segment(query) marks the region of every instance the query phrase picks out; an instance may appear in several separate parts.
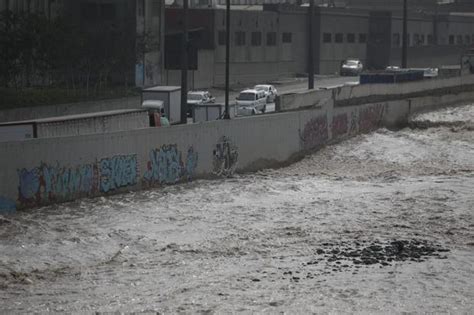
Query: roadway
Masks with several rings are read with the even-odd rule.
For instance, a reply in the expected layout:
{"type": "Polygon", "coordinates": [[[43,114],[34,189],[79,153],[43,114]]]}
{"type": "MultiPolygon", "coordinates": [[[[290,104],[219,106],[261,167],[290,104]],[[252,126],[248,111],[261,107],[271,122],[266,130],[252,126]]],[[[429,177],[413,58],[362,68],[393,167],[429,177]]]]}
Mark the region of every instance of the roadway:
{"type": "MultiPolygon", "coordinates": [[[[273,81],[268,83],[274,85],[278,91],[279,95],[284,94],[299,92],[307,90],[308,86],[307,79],[292,78],[279,81],[273,81]]],[[[344,77],[336,76],[338,77],[331,76],[333,77],[319,77],[315,78],[315,89],[322,89],[345,85],[351,85],[359,83],[359,77],[344,77]]],[[[225,99],[224,90],[220,89],[211,89],[211,93],[216,97],[216,103],[224,103],[225,99]]],[[[252,86],[242,87],[240,89],[233,87],[230,96],[230,102],[234,102],[235,98],[239,95],[239,91],[243,90],[247,88],[251,88],[252,86]]]]}

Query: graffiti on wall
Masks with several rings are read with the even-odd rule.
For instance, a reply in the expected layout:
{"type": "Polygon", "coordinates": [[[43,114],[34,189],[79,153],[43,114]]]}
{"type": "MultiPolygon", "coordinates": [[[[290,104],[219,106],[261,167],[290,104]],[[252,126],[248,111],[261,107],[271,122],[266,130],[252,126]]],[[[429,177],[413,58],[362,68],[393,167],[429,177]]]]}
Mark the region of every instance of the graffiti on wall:
{"type": "Polygon", "coordinates": [[[223,136],[218,142],[213,152],[213,173],[218,176],[229,177],[233,175],[236,169],[238,161],[238,149],[236,145],[227,137],[223,136]]]}
{"type": "Polygon", "coordinates": [[[374,104],[376,105],[371,105],[364,108],[360,109],[359,116],[359,132],[364,133],[370,132],[379,128],[382,124],[383,119],[385,111],[385,106],[382,104],[374,104]]]}
{"type": "Polygon", "coordinates": [[[100,191],[105,193],[129,186],[133,186],[137,184],[138,170],[137,155],[127,155],[125,156],[117,156],[110,158],[102,159],[99,164],[100,166],[100,191]]]}
{"type": "Polygon", "coordinates": [[[351,116],[349,128],[349,135],[355,135],[357,134],[359,129],[358,120],[358,114],[357,110],[355,110],[351,112],[351,116]]]}
{"type": "Polygon", "coordinates": [[[24,205],[40,205],[48,202],[55,201],[67,200],[77,196],[85,196],[91,194],[97,185],[97,169],[95,165],[83,165],[73,168],[68,168],[57,166],[52,166],[45,164],[41,164],[41,166],[30,170],[22,169],[18,171],[19,179],[19,202],[24,205]]]}
{"type": "Polygon", "coordinates": [[[303,145],[304,150],[312,150],[322,146],[328,141],[328,127],[327,118],[325,114],[324,116],[320,116],[313,118],[307,122],[301,135],[300,135],[303,145]]]}
{"type": "Polygon", "coordinates": [[[346,113],[345,113],[334,116],[333,118],[331,126],[332,133],[332,137],[335,138],[341,137],[347,135],[349,129],[349,125],[348,118],[346,113]]]}
{"type": "Polygon", "coordinates": [[[143,177],[145,183],[149,185],[164,184],[171,184],[176,183],[182,180],[189,180],[193,177],[198,161],[198,154],[195,152],[193,147],[189,147],[184,164],[181,152],[178,150],[177,145],[165,145],[160,148],[152,150],[150,153],[147,169],[143,177]]]}
{"type": "Polygon", "coordinates": [[[12,214],[15,213],[16,209],[16,203],[13,201],[6,198],[0,197],[0,215],[12,214]]]}
{"type": "Polygon", "coordinates": [[[196,169],[198,165],[198,153],[194,151],[194,149],[191,145],[188,149],[186,160],[184,177],[185,176],[187,180],[191,180],[193,177],[196,169]]]}
{"type": "Polygon", "coordinates": [[[18,200],[21,206],[33,206],[62,201],[71,200],[76,198],[96,195],[99,191],[105,193],[125,187],[137,184],[138,168],[136,155],[127,155],[103,159],[99,162],[72,167],[62,167],[58,165],[54,166],[43,163],[38,167],[29,170],[25,169],[18,170],[19,181],[18,194],[18,200]]]}

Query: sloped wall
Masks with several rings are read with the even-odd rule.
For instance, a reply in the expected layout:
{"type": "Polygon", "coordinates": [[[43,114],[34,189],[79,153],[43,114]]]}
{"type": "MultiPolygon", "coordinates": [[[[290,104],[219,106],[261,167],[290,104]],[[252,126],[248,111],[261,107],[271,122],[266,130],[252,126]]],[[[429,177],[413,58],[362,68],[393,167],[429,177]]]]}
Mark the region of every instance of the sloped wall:
{"type": "Polygon", "coordinates": [[[0,143],[0,213],[4,213],[87,197],[92,197],[173,184],[200,178],[214,178],[231,175],[235,172],[247,172],[269,167],[277,167],[293,161],[332,142],[339,141],[360,133],[370,132],[383,126],[406,123],[410,113],[474,100],[474,90],[454,94],[438,95],[346,106],[334,106],[330,103],[308,109],[265,115],[166,128],[154,128],[94,135],[40,139],[0,143]]]}

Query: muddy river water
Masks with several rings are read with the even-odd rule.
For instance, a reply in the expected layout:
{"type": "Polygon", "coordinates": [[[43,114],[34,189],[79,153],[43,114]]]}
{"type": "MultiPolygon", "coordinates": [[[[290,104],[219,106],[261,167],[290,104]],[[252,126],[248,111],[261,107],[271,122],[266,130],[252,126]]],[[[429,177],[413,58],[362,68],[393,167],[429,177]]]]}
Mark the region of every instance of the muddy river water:
{"type": "Polygon", "coordinates": [[[153,190],[80,201],[23,212],[7,217],[0,217],[0,306],[1,312],[89,312],[94,311],[216,313],[242,312],[273,313],[338,313],[437,312],[470,313],[474,308],[474,105],[448,109],[415,117],[412,127],[394,132],[384,129],[330,146],[288,167],[220,180],[200,181],[153,190]]]}

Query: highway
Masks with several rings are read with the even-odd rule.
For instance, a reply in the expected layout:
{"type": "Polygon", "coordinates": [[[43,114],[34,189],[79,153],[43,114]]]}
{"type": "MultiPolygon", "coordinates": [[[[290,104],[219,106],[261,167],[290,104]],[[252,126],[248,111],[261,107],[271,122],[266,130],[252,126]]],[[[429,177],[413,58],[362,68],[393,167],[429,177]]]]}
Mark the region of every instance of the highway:
{"type": "MultiPolygon", "coordinates": [[[[268,84],[272,84],[277,88],[279,95],[284,94],[297,92],[307,90],[308,84],[306,79],[298,79],[286,79],[279,81],[268,82],[268,84]]],[[[353,85],[359,83],[359,77],[342,77],[338,76],[336,77],[319,77],[315,78],[315,89],[321,89],[328,88],[345,85],[353,85]]],[[[225,101],[224,91],[221,89],[211,89],[211,91],[216,98],[216,103],[224,103],[225,101]]],[[[230,101],[234,102],[240,91],[234,87],[232,92],[230,94],[230,101]]],[[[242,87],[240,90],[247,88],[251,88],[252,86],[242,87]]],[[[264,84],[267,82],[263,82],[260,84],[264,84]]]]}

